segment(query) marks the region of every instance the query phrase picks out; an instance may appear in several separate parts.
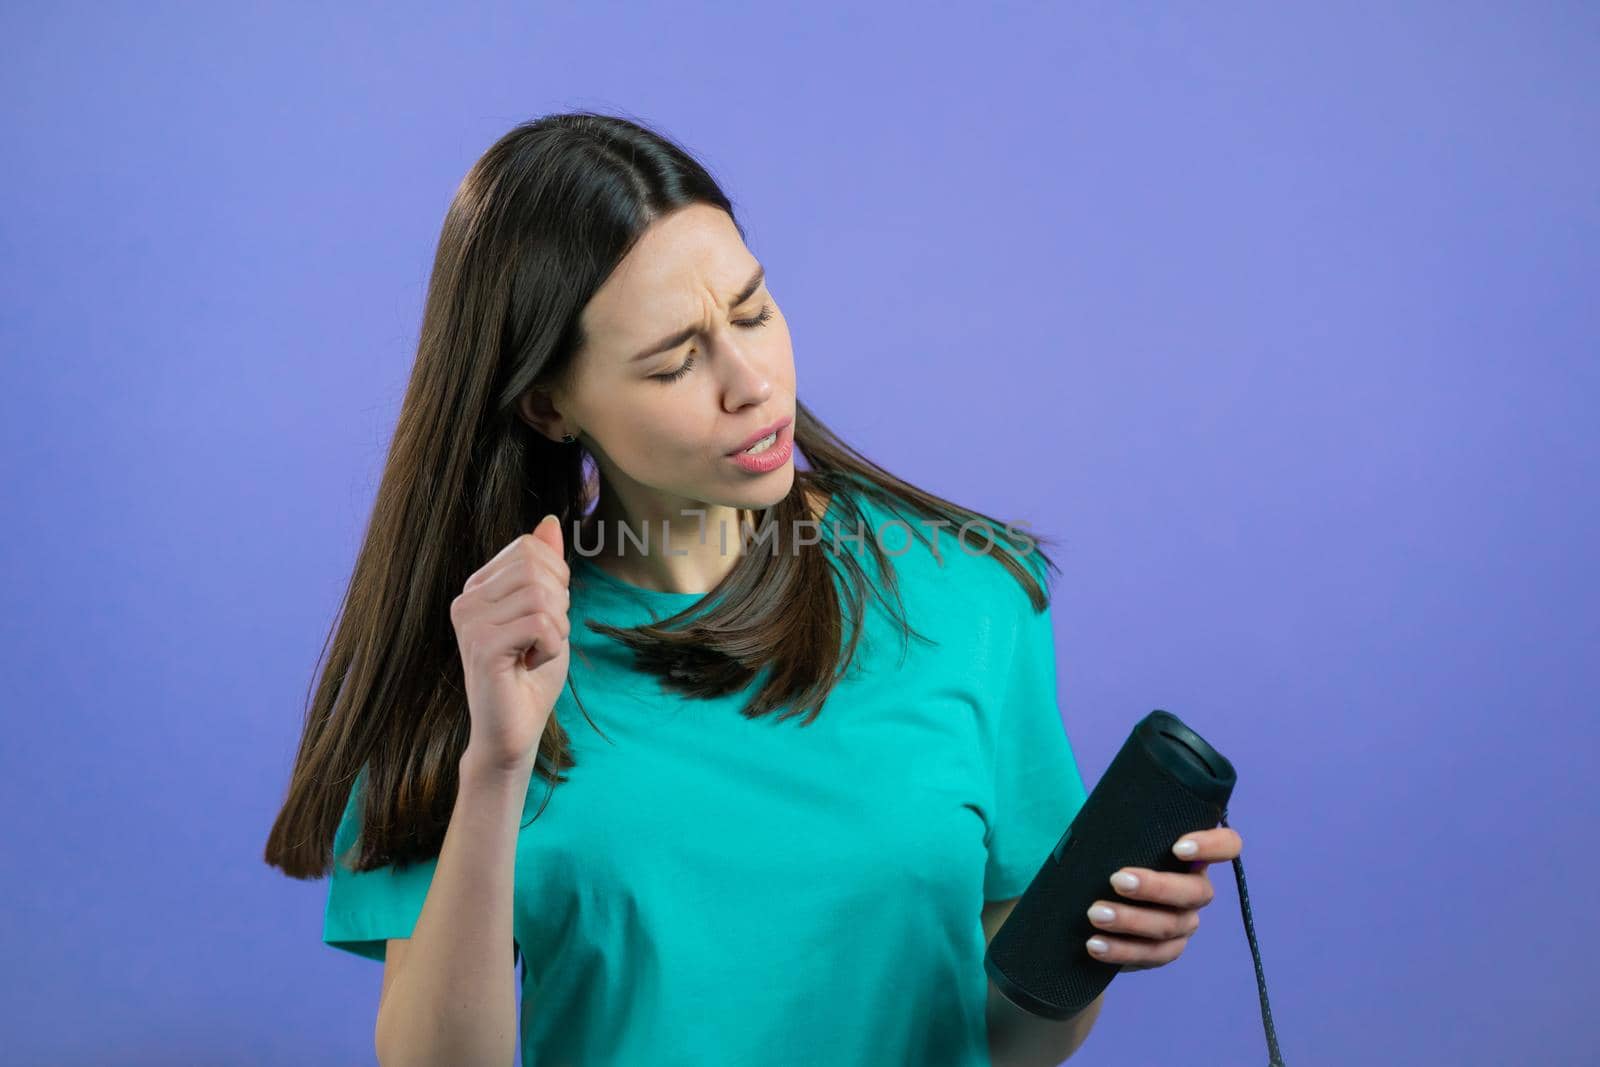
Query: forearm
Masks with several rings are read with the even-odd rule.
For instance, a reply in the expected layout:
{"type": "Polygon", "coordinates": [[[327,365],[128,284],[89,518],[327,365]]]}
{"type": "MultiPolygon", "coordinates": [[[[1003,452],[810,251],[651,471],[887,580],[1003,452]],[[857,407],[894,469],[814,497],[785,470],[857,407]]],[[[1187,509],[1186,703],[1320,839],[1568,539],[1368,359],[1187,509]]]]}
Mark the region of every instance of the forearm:
{"type": "Polygon", "coordinates": [[[476,770],[463,756],[457,797],[431,882],[401,966],[379,1010],[375,1037],[379,1061],[386,1067],[408,1064],[503,1065],[515,1058],[516,995],[512,974],[512,900],[515,847],[528,778],[476,770]]]}
{"type": "Polygon", "coordinates": [[[1016,1006],[1001,993],[991,979],[987,981],[988,995],[986,1012],[991,1060],[995,1067],[1056,1067],[1073,1055],[1086,1039],[1097,1018],[1103,1003],[1103,993],[1072,1018],[1058,1021],[1035,1015],[1016,1006]]]}

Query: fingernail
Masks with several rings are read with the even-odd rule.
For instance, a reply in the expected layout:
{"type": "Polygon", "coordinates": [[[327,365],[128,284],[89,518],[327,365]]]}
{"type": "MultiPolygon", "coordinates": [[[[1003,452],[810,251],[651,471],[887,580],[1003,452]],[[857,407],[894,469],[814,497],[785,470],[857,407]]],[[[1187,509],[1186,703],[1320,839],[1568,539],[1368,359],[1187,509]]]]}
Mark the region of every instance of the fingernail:
{"type": "Polygon", "coordinates": [[[1115,911],[1111,908],[1101,905],[1095,905],[1089,909],[1088,914],[1091,919],[1102,922],[1109,922],[1115,920],[1115,911]]]}
{"type": "Polygon", "coordinates": [[[1102,954],[1108,950],[1108,943],[1099,937],[1089,939],[1086,944],[1089,950],[1097,955],[1102,954]]]}
{"type": "Polygon", "coordinates": [[[1139,879],[1135,875],[1125,872],[1118,872],[1111,877],[1111,884],[1120,891],[1131,891],[1138,889],[1139,879]]]}
{"type": "Polygon", "coordinates": [[[1181,858],[1190,859],[1197,853],[1198,849],[1197,843],[1191,840],[1183,840],[1176,844],[1173,849],[1174,853],[1181,858]]]}

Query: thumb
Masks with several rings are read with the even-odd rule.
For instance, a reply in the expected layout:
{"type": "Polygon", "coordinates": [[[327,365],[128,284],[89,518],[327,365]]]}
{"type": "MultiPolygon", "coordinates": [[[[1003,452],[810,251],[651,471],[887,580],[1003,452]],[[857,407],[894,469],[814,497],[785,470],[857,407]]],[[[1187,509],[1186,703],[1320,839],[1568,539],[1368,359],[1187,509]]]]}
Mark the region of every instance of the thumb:
{"type": "Polygon", "coordinates": [[[561,523],[554,514],[546,514],[535,527],[533,531],[534,536],[550,546],[556,553],[558,558],[564,558],[564,541],[561,523]]]}

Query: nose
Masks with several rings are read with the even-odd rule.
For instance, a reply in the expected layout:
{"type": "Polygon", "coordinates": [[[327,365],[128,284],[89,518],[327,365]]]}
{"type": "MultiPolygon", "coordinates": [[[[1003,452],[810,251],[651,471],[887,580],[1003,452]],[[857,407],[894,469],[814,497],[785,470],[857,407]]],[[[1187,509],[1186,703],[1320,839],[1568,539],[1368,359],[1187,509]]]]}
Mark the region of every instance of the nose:
{"type": "Polygon", "coordinates": [[[736,412],[746,406],[763,404],[771,397],[773,390],[770,374],[761,359],[751,349],[737,343],[731,343],[726,346],[726,379],[724,383],[724,405],[727,412],[736,412]]]}

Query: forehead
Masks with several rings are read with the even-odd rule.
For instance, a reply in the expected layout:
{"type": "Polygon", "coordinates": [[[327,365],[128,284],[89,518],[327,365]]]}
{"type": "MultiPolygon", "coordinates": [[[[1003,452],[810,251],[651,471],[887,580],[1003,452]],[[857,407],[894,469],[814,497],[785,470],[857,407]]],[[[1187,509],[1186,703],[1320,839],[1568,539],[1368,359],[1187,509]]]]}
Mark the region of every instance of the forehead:
{"type": "Polygon", "coordinates": [[[659,218],[650,226],[584,308],[582,317],[587,333],[597,346],[608,348],[653,342],[660,336],[701,321],[707,308],[731,300],[749,279],[758,262],[745,245],[730,217],[721,211],[698,203],[659,218]]]}

